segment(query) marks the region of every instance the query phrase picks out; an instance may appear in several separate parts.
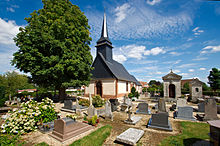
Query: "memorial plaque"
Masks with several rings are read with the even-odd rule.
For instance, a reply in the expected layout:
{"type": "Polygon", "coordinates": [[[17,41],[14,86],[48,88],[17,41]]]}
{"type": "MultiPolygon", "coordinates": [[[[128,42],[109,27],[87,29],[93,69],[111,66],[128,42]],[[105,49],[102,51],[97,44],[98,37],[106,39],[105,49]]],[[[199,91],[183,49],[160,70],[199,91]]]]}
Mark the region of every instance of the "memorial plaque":
{"type": "Polygon", "coordinates": [[[177,119],[190,120],[195,121],[195,118],[193,116],[193,108],[188,106],[183,106],[185,107],[178,107],[177,118],[176,116],[177,119]]]}

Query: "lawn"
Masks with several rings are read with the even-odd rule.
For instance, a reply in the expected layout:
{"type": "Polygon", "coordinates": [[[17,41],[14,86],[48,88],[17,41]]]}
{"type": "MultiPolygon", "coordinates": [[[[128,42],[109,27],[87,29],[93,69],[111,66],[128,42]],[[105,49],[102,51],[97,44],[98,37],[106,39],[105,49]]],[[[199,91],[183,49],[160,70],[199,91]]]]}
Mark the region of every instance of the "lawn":
{"type": "Polygon", "coordinates": [[[83,138],[76,141],[69,146],[88,146],[86,145],[93,146],[98,146],[102,145],[108,136],[110,135],[112,127],[110,125],[106,125],[93,132],[87,136],[83,138]]]}
{"type": "Polygon", "coordinates": [[[183,122],[180,122],[181,126],[181,131],[183,132],[179,135],[175,136],[171,136],[164,139],[160,144],[161,146],[166,145],[184,146],[192,145],[194,143],[199,140],[202,140],[209,139],[208,132],[209,134],[209,125],[206,123],[187,122],[184,121],[185,122],[181,121],[183,122]]]}

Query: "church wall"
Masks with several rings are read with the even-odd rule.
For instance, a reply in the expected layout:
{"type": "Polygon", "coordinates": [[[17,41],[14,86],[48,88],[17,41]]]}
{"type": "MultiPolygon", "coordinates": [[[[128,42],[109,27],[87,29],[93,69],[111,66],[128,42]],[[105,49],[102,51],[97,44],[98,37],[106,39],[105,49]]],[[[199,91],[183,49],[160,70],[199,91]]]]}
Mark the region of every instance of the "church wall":
{"type": "MultiPolygon", "coordinates": [[[[118,94],[123,93],[127,93],[126,88],[126,81],[118,81],[118,94]]],[[[128,87],[128,89],[129,89],[129,88],[128,87]]]]}
{"type": "Polygon", "coordinates": [[[91,81],[88,87],[85,88],[85,94],[90,94],[88,93],[93,94],[94,94],[95,82],[93,81],[91,81]]]}
{"type": "Polygon", "coordinates": [[[103,95],[116,95],[115,90],[116,92],[116,88],[115,83],[116,85],[116,80],[102,80],[103,95]]]}

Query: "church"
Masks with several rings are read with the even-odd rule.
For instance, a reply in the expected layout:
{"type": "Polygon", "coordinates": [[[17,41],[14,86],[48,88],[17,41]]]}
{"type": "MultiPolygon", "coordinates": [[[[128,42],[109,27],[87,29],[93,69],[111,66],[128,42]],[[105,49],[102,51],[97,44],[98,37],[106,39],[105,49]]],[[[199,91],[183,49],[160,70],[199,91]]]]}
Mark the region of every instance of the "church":
{"type": "Polygon", "coordinates": [[[104,12],[103,24],[102,27],[101,36],[97,43],[96,47],[97,49],[96,53],[96,57],[92,65],[93,69],[94,68],[91,72],[92,76],[92,80],[90,82],[89,86],[85,88],[85,96],[89,96],[90,93],[93,97],[95,95],[99,95],[103,98],[116,98],[126,96],[131,92],[131,87],[135,87],[138,92],[140,93],[142,89],[141,90],[141,85],[134,76],[130,75],[123,65],[113,59],[113,56],[112,51],[113,47],[111,41],[109,40],[108,33],[106,15],[104,12]]]}

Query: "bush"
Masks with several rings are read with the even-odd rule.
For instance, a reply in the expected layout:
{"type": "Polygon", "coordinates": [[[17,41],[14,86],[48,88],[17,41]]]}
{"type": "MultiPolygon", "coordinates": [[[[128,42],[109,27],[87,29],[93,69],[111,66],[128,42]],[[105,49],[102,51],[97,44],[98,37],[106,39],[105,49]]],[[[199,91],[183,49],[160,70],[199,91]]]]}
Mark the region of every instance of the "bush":
{"type": "Polygon", "coordinates": [[[4,86],[0,86],[0,107],[3,107],[5,104],[4,105],[5,101],[9,98],[5,97],[5,87],[4,86]]]}
{"type": "Polygon", "coordinates": [[[6,133],[18,133],[22,134],[27,133],[36,129],[37,127],[37,125],[39,125],[43,122],[48,122],[52,121],[57,118],[57,112],[55,112],[55,107],[52,101],[48,98],[42,100],[44,101],[40,103],[38,103],[35,101],[31,100],[25,103],[22,103],[21,105],[21,109],[13,109],[13,111],[9,111],[8,115],[10,116],[6,119],[6,123],[1,126],[2,130],[1,132],[6,133]]]}
{"type": "Polygon", "coordinates": [[[105,104],[105,100],[104,100],[98,95],[91,97],[93,98],[92,102],[94,107],[101,107],[105,104]]]}
{"type": "Polygon", "coordinates": [[[140,95],[136,90],[136,88],[134,87],[131,88],[131,93],[128,94],[129,99],[130,98],[135,97],[138,99],[140,95]]]}
{"type": "Polygon", "coordinates": [[[79,105],[86,106],[88,107],[90,105],[89,100],[85,99],[79,99],[79,105]]]}

